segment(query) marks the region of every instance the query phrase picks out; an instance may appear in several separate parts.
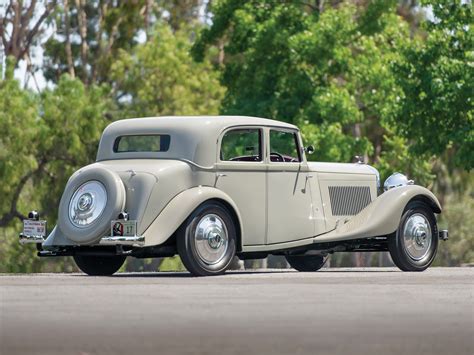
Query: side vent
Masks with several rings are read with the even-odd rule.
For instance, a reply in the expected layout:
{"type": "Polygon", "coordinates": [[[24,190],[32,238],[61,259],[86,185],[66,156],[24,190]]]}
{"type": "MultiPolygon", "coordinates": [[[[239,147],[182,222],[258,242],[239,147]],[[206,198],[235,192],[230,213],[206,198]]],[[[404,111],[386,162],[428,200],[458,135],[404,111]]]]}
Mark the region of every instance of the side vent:
{"type": "Polygon", "coordinates": [[[332,216],[343,216],[356,215],[367,206],[371,203],[370,186],[328,186],[332,212],[332,216]]]}

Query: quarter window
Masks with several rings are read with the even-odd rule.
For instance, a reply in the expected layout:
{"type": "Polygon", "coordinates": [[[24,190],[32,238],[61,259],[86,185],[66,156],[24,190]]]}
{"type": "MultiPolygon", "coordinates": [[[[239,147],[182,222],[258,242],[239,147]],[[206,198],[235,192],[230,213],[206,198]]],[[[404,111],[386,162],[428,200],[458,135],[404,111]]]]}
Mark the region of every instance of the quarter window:
{"type": "Polygon", "coordinates": [[[258,129],[236,129],[227,132],[223,137],[221,142],[220,161],[262,161],[261,136],[261,131],[258,129]]]}
{"type": "Polygon", "coordinates": [[[297,134],[293,132],[282,131],[274,130],[270,130],[270,162],[300,162],[301,160],[300,153],[298,149],[298,145],[297,134]]]}

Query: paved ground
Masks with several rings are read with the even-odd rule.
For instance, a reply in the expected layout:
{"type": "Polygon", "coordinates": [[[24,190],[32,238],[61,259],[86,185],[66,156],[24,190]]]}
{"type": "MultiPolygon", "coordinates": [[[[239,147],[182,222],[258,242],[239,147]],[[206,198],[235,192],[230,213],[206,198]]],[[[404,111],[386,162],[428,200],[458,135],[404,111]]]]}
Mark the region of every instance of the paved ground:
{"type": "Polygon", "coordinates": [[[220,277],[192,278],[183,273],[123,274],[106,278],[88,277],[76,274],[0,275],[0,351],[2,355],[30,353],[51,354],[283,354],[474,354],[474,305],[473,298],[474,268],[441,269],[432,268],[422,273],[403,273],[393,269],[332,269],[314,273],[300,273],[284,270],[232,273],[220,277]]]}

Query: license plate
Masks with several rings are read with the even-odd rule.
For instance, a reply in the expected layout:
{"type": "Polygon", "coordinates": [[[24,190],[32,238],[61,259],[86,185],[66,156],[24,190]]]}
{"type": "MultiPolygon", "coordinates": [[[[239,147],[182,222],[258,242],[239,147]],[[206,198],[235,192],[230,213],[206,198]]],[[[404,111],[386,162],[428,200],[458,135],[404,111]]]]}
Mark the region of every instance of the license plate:
{"type": "Polygon", "coordinates": [[[37,221],[35,220],[23,220],[23,234],[29,236],[39,236],[43,237],[46,236],[46,221],[44,220],[37,221]]]}
{"type": "Polygon", "coordinates": [[[137,225],[137,221],[135,220],[127,220],[129,221],[121,220],[113,220],[111,223],[111,236],[115,236],[134,237],[136,236],[137,225]]]}

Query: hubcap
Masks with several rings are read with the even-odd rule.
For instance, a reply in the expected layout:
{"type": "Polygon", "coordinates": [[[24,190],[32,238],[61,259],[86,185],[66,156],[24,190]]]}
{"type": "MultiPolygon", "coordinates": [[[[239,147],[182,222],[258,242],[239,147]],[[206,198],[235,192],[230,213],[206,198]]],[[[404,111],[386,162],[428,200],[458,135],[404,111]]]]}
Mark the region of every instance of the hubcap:
{"type": "Polygon", "coordinates": [[[107,202],[107,194],[104,185],[98,181],[93,180],[85,183],[76,190],[71,199],[69,205],[69,218],[73,225],[79,228],[83,228],[86,227],[98,219],[104,210],[107,202]]]}
{"type": "Polygon", "coordinates": [[[428,220],[424,215],[417,213],[409,217],[405,223],[403,231],[404,243],[405,249],[410,257],[415,260],[421,260],[429,253],[432,241],[432,231],[428,220]]]}
{"type": "Polygon", "coordinates": [[[222,260],[226,254],[228,247],[228,234],[226,226],[223,220],[218,216],[214,214],[208,214],[201,218],[197,225],[194,240],[197,253],[200,259],[205,263],[209,265],[215,264],[222,260]]]}

